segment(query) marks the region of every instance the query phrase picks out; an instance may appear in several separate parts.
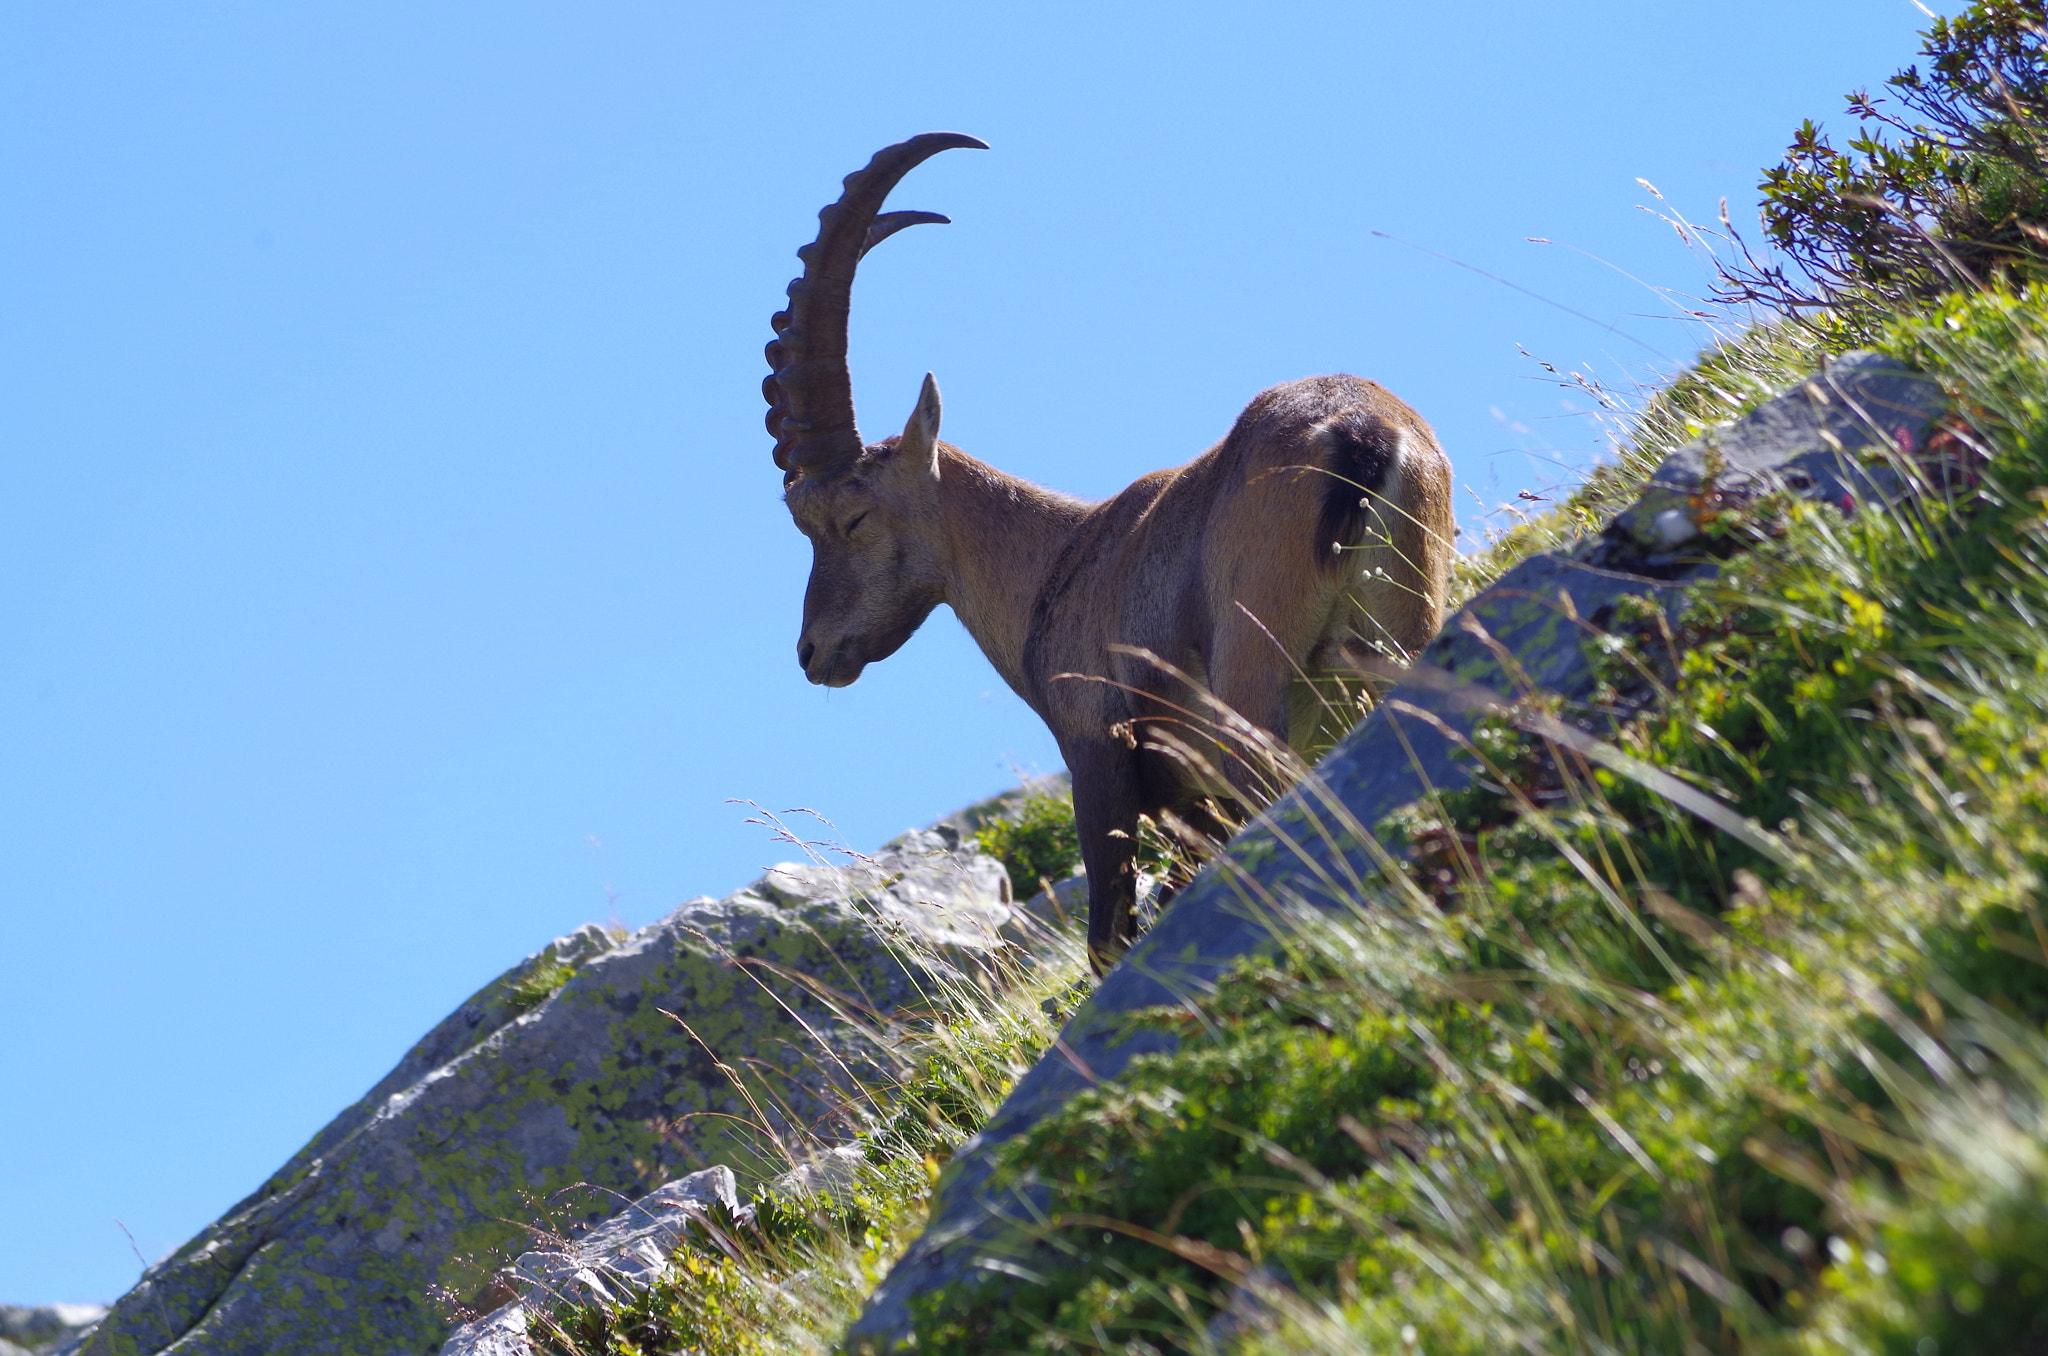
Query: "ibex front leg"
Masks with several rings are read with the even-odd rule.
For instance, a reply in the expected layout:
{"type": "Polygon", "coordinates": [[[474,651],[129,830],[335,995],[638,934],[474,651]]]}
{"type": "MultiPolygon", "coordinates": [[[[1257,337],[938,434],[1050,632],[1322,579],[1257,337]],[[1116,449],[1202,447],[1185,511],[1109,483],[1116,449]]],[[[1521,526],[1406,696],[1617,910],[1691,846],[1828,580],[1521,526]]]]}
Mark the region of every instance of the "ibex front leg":
{"type": "Polygon", "coordinates": [[[1142,808],[1136,751],[1120,741],[1105,739],[1067,744],[1062,750],[1072,777],[1075,816],[1089,892],[1087,944],[1091,966],[1100,976],[1126,951],[1136,936],[1136,833],[1142,808]]]}

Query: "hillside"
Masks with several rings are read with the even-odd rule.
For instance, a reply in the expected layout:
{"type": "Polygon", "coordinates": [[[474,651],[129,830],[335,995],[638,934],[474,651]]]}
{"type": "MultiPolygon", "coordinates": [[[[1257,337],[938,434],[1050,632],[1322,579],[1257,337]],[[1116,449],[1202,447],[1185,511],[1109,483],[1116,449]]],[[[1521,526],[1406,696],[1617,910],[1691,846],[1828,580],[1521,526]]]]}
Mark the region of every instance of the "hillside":
{"type": "MultiPolygon", "coordinates": [[[[1364,825],[1386,849],[1374,870],[1340,883],[1354,906],[1272,911],[1267,946],[1122,1028],[1142,1054],[993,1148],[984,1140],[938,1184],[949,1200],[978,1172],[1022,1205],[1007,1245],[909,1297],[901,1321],[860,1326],[929,1351],[2047,1351],[2048,936],[2039,901],[2047,656],[2037,618],[2048,599],[2048,296],[2032,290],[2048,184],[2037,149],[2048,123],[2038,4],[1983,4],[1930,31],[1926,65],[1893,81],[1889,103],[1856,99],[1866,134],[1839,152],[1809,127],[1766,181],[1766,223],[1780,263],[1733,255],[1727,299],[1787,309],[1711,350],[1642,409],[1618,457],[1574,499],[1468,562],[1468,588],[1493,583],[1536,550],[1585,545],[1684,444],[1709,474],[1682,508],[1705,535],[1685,548],[1698,570],[1654,604],[1622,609],[1594,645],[1598,681],[1577,703],[1513,679],[1464,741],[1468,782],[1364,825]],[[1924,437],[1857,458],[1897,475],[1901,495],[1817,503],[1784,481],[1750,497],[1712,494],[1717,442],[1733,422],[1839,353],[1861,346],[1931,376],[1956,411],[1924,437]]],[[[618,1323],[583,1311],[567,1349],[773,1350],[833,1345],[844,1311],[754,1345],[756,1326],[777,1314],[772,1279],[852,1241],[873,1275],[924,1192],[886,1136],[869,1142],[870,1180],[773,1245],[709,1264],[760,1309],[734,1324],[691,1283],[618,1323]]],[[[1232,851],[1242,880],[1270,881],[1275,854],[1322,863],[1281,825],[1254,826],[1232,851]]],[[[983,1121],[950,1099],[936,1148],[983,1121]]]]}
{"type": "MultiPolygon", "coordinates": [[[[1722,237],[1724,306],[1747,321],[1642,405],[1615,458],[1570,499],[1464,562],[1462,610],[1399,689],[1211,863],[1099,987],[1085,979],[1067,919],[1077,882],[991,925],[971,966],[892,935],[890,957],[947,977],[873,1015],[840,1000],[785,1004],[804,1031],[777,1037],[779,1077],[812,1059],[824,1107],[774,1115],[775,1141],[745,1140],[754,1187],[687,1215],[653,1284],[528,1286],[516,1326],[468,1328],[448,1350],[606,1356],[667,1352],[1502,1352],[2048,1353],[2048,830],[2048,287],[2036,287],[2048,242],[2048,3],[1986,0],[1930,29],[1924,65],[1850,105],[1865,132],[1839,151],[1809,126],[1765,182],[1769,261],[1722,237]]],[[[1072,865],[1072,832],[1056,793],[954,827],[945,852],[1001,858],[1014,885],[1054,880],[1072,865]]],[[[479,1283],[418,1331],[481,1318],[515,1292],[479,1283]]],[[[593,974],[538,998],[564,1013],[610,1000],[593,974]]],[[[857,888],[834,876],[834,898],[881,899],[912,867],[896,863],[857,888]]],[[[719,1105],[748,1095],[750,1068],[717,1060],[719,1105]]],[[[148,1351],[111,1325],[85,1351],[148,1351]]]]}

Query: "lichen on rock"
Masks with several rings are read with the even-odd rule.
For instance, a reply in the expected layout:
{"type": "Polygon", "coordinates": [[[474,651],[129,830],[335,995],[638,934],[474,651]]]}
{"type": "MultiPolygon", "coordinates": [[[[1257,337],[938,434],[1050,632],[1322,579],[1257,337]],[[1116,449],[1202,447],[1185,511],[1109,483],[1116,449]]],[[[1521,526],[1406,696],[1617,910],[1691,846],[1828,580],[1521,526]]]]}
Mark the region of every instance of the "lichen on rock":
{"type": "Polygon", "coordinates": [[[834,1113],[857,1084],[886,1075],[890,1053],[869,1034],[894,1011],[928,1007],[1005,945],[998,932],[1012,915],[1004,868],[945,829],[907,834],[875,856],[842,864],[786,863],[725,900],[697,899],[623,939],[589,926],[553,943],[480,990],[424,1038],[393,1071],[227,1215],[145,1273],[80,1348],[86,1356],[151,1356],[173,1345],[192,1356],[251,1356],[280,1352],[361,1356],[437,1352],[452,1325],[436,1296],[472,1304],[488,1299],[496,1262],[528,1248],[534,1229],[573,1230],[690,1173],[722,1163],[755,1182],[789,1167],[772,1146],[781,1138],[831,1136],[834,1113]]]}

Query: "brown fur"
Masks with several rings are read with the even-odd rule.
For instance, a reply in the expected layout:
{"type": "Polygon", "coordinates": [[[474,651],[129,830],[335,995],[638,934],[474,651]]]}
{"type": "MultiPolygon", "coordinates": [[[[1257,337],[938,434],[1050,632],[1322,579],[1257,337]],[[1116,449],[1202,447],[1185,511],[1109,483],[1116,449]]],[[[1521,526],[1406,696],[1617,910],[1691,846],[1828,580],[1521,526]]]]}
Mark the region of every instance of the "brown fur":
{"type": "Polygon", "coordinates": [[[1351,376],[1316,377],[1267,390],[1248,405],[1222,443],[1183,466],[1145,476],[1111,499],[1091,505],[1008,476],[939,441],[940,397],[930,376],[902,436],[868,446],[857,432],[845,357],[852,280],[864,252],[905,226],[946,221],[935,212],[880,212],[895,184],[932,154],[986,144],[960,133],[927,132],[879,150],[826,209],[767,346],[766,419],[793,518],[815,548],[798,656],[811,682],[840,687],[901,646],[940,602],[950,604],[1005,680],[1049,723],[1069,767],[1090,890],[1089,949],[1099,970],[1134,936],[1134,840],[1142,814],[1210,836],[1224,827],[1209,806],[1223,798],[1253,810],[1278,789],[1260,781],[1260,741],[1308,745],[1332,723],[1324,689],[1397,666],[1439,627],[1450,552],[1449,464],[1424,421],[1379,385],[1351,376]],[[1217,726],[1208,694],[1237,715],[1217,726]]]}
{"type": "Polygon", "coordinates": [[[1259,729],[1299,747],[1313,738],[1321,711],[1317,682],[1395,667],[1433,635],[1441,622],[1452,536],[1449,463],[1424,420],[1380,385],[1352,376],[1328,376],[1280,385],[1254,398],[1222,442],[1183,466],[1146,475],[1111,499],[1092,505],[1013,478],[938,440],[940,398],[930,378],[905,431],[820,474],[792,472],[786,503],[815,550],[798,655],[811,681],[839,687],[897,649],[940,602],[951,606],[1008,684],[1049,724],[1070,770],[1090,895],[1089,948],[1099,968],[1123,950],[1134,936],[1134,843],[1141,814],[1210,826],[1202,801],[1221,792],[1254,809],[1266,796],[1230,739],[1213,740],[1225,786],[1197,774],[1149,730],[1202,742],[1179,713],[1207,713],[1196,683],[1259,729]]]}

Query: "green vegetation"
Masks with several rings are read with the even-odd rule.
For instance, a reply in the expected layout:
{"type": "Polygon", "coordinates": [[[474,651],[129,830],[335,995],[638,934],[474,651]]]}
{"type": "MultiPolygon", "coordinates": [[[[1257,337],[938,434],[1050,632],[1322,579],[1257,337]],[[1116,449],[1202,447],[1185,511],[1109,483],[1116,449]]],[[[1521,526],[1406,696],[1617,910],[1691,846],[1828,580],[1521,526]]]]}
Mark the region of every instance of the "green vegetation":
{"type": "Polygon", "coordinates": [[[2048,253],[2048,66],[2040,0],[1981,0],[1953,19],[1935,19],[1922,50],[1928,68],[1909,67],[1888,80],[1889,98],[1858,91],[1846,100],[1859,131],[1839,150],[1810,120],[1799,129],[1783,163],[1767,172],[1762,184],[1764,228],[1785,262],[1748,262],[1728,272],[1727,296],[1791,311],[1815,311],[1846,335],[1868,337],[1881,328],[1886,314],[1959,288],[2010,284],[2036,274],[2048,253]]]}
{"type": "Polygon", "coordinates": [[[512,985],[507,993],[507,1001],[515,1012],[525,1012],[539,1006],[572,979],[577,967],[568,961],[546,958],[538,961],[512,985]]]}
{"type": "Polygon", "coordinates": [[[1851,519],[1795,501],[1758,506],[1782,535],[1696,592],[1671,655],[1649,618],[1612,660],[1615,685],[1655,686],[1659,713],[1621,729],[1624,747],[1780,828],[1768,856],[1727,840],[1652,794],[1501,725],[1474,743],[1483,781],[1398,818],[1417,856],[1352,916],[1301,922],[1280,955],[1241,967],[1197,1015],[1160,1012],[1184,1037],[1178,1053],[1142,1059],[1012,1148],[1010,1166],[1054,1187],[1044,1283],[957,1297],[926,1316],[921,1351],[1202,1351],[1234,1323],[1270,1350],[1933,1350],[2036,1350],[2048,1276],[2040,1213],[2048,953],[2038,886],[2048,857],[2048,642],[2034,620],[2048,611],[2048,298],[1984,292],[1894,328],[1889,345],[1954,386],[1975,427],[1928,468],[1943,479],[1919,513],[1851,519]]]}
{"type": "MultiPolygon", "coordinates": [[[[1479,779],[1377,826],[1396,851],[1350,913],[1288,919],[1275,952],[1242,964],[1198,1006],[1143,1015],[1181,1037],[1174,1053],[1143,1057],[1008,1148],[1003,1169],[1051,1192],[1031,1269],[938,1297],[919,1316],[920,1353],[1733,1353],[1851,1356],[2048,1352],[2048,421],[2048,282],[2035,290],[2048,207],[2045,0],[1986,0],[1929,31],[1927,65],[1890,82],[1913,122],[1863,94],[1849,104],[1864,130],[1840,152],[1809,124],[1764,184],[1767,233],[1784,258],[1730,268],[1727,295],[1795,312],[1720,343],[1640,410],[1616,460],[1549,515],[1507,532],[1461,566],[1461,594],[1605,521],[1664,456],[1855,344],[1876,344],[1942,381],[1961,416],[1917,454],[1915,507],[1854,516],[1779,496],[1713,525],[1747,545],[1673,617],[1642,608],[1616,618],[1601,711],[1613,743],[1726,803],[1754,827],[1741,843],[1649,791],[1500,720],[1471,740],[1479,779]]],[[[850,1190],[768,1206],[758,1222],[690,1252],[686,1275],[625,1314],[565,1313],[563,1352],[822,1350],[920,1220],[932,1173],[1051,1035],[1032,999],[1071,1004],[1079,963],[1025,970],[931,1033],[918,1072],[868,1107],[864,1166],[850,1190]]],[[[1074,858],[1070,816],[1044,799],[977,838],[1023,882],[1063,875],[1074,858]]]]}
{"type": "Polygon", "coordinates": [[[1968,418],[1928,451],[1919,509],[1852,519],[1786,498],[1716,528],[1771,538],[1695,594],[1681,617],[1624,616],[1608,677],[1619,710],[1655,701],[1615,733],[1626,749],[1774,828],[1761,851],[1729,840],[1648,791],[1501,723],[1475,738],[1476,788],[1412,808],[1381,829],[1409,849],[1352,915],[1295,921],[1278,954],[1242,965],[1201,1008],[1151,1014],[1182,1036],[1176,1053],[1143,1058],[1008,1149],[1006,1168],[1052,1189],[1036,1281],[944,1296],[921,1316],[920,1351],[1741,1351],[1914,1353],[2048,1350],[2048,921],[2041,906],[2048,727],[2048,294],[2032,292],[2040,133],[2048,128],[2040,4],[1990,3],[1933,29],[1930,72],[1893,81],[1932,128],[1894,123],[1834,154],[1807,128],[1765,185],[1767,221],[1819,314],[1755,329],[1714,349],[1645,409],[1620,457],[1550,515],[1505,534],[1463,568],[1467,591],[1605,519],[1675,447],[1807,372],[1831,350],[1871,340],[1943,380],[1968,418]]]}
{"type": "MultiPolygon", "coordinates": [[[[930,1190],[952,1152],[992,1114],[1014,1082],[1039,1056],[1090,985],[1078,933],[1034,929],[1027,947],[930,995],[928,1011],[908,1025],[870,1033],[903,1071],[894,1082],[868,1089],[828,1119],[857,1127],[858,1162],[837,1162],[808,1185],[790,1181],[738,1217],[710,1222],[689,1239],[668,1279],[618,1305],[563,1304],[532,1325],[536,1348],[553,1356],[641,1356],[645,1353],[715,1353],[719,1356],[829,1351],[873,1287],[923,1226],[930,1190]]],[[[1058,814],[1064,813],[1070,853],[1074,829],[1063,797],[1037,796],[1021,805],[1017,822],[1031,825],[1027,839],[1042,855],[1058,842],[1058,814]]],[[[762,1154],[780,1153],[796,1168],[831,1146],[823,1139],[815,1143],[778,1142],[762,1154]]],[[[945,973],[942,958],[926,958],[928,971],[945,973]]]]}
{"type": "Polygon", "coordinates": [[[993,819],[974,832],[974,846],[1003,862],[1019,898],[1026,897],[1079,871],[1079,843],[1070,794],[1028,794],[1014,815],[993,819]]]}

